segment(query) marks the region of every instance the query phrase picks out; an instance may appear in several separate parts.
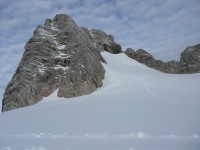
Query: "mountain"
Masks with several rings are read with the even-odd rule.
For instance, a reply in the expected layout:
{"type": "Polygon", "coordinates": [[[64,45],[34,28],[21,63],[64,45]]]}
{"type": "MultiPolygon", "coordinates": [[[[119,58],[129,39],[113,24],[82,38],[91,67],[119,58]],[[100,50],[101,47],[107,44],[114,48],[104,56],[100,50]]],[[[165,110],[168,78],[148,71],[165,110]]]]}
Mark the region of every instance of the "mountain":
{"type": "Polygon", "coordinates": [[[59,14],[52,19],[46,19],[44,26],[38,26],[35,30],[32,37],[27,42],[25,46],[25,51],[20,63],[6,89],[3,98],[2,112],[0,115],[0,150],[116,150],[153,150],[157,149],[162,150],[199,150],[200,144],[200,122],[199,118],[200,110],[200,98],[199,94],[200,84],[200,45],[191,46],[185,49],[181,54],[180,61],[176,61],[164,62],[156,59],[149,53],[142,49],[135,51],[130,48],[124,52],[119,44],[114,41],[114,37],[100,30],[94,29],[90,30],[84,27],[79,27],[69,15],[59,14]]]}
{"type": "MultiPolygon", "coordinates": [[[[95,29],[89,30],[84,27],[79,27],[72,18],[64,14],[58,14],[52,19],[46,19],[44,26],[38,26],[35,30],[32,37],[28,41],[25,46],[25,51],[18,67],[10,82],[8,84],[5,90],[2,103],[2,112],[31,105],[37,103],[57,90],[57,96],[66,98],[80,96],[90,94],[103,85],[102,81],[105,75],[105,70],[101,62],[106,63],[106,60],[100,55],[103,50],[115,54],[123,53],[120,45],[114,41],[114,37],[100,30],[95,29]]],[[[153,56],[141,48],[136,52],[130,48],[125,51],[126,55],[151,68],[167,73],[196,73],[200,72],[200,45],[196,45],[187,48],[182,52],[180,62],[175,61],[163,62],[159,60],[155,60],[153,56]]]]}
{"type": "Polygon", "coordinates": [[[6,111],[30,105],[34,104],[40,101],[45,97],[49,96],[53,92],[58,89],[58,97],[65,97],[65,98],[89,94],[96,90],[97,88],[102,86],[102,82],[105,72],[101,62],[106,63],[100,53],[103,49],[113,53],[121,53],[121,46],[115,42],[113,36],[109,35],[102,31],[98,30],[89,30],[86,28],[80,28],[69,16],[62,14],[58,14],[53,20],[49,19],[46,20],[44,26],[37,26],[31,39],[29,39],[25,46],[25,51],[18,67],[10,82],[6,88],[3,98],[2,111],[6,111]]]}
{"type": "Polygon", "coordinates": [[[199,150],[200,144],[200,121],[199,117],[200,111],[200,98],[199,94],[200,84],[200,74],[165,74],[149,68],[128,57],[123,53],[116,55],[106,52],[102,52],[101,54],[108,64],[102,63],[105,70],[105,77],[103,81],[103,85],[91,94],[79,97],[65,98],[57,98],[58,89],[48,97],[34,105],[5,112],[0,114],[0,149],[3,150],[199,150]]]}

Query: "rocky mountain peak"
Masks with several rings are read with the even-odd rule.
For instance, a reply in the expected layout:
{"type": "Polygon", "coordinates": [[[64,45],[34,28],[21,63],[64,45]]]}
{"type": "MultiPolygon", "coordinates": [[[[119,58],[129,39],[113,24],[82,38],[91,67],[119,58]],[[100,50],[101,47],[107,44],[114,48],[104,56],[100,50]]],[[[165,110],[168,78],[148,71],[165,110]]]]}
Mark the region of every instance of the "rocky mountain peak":
{"type": "Polygon", "coordinates": [[[78,27],[74,20],[70,17],[68,15],[62,14],[58,14],[51,20],[52,19],[47,19],[46,18],[45,23],[44,25],[48,27],[49,27],[53,26],[58,28],[59,30],[63,30],[61,29],[66,30],[67,28],[71,28],[70,29],[74,27],[78,27]]]}
{"type": "MultiPolygon", "coordinates": [[[[101,87],[105,72],[101,62],[105,62],[99,51],[107,50],[101,45],[109,45],[113,51],[109,51],[114,53],[115,45],[121,48],[119,44],[115,43],[111,35],[104,34],[104,36],[97,38],[97,32],[90,31],[86,28],[82,28],[77,25],[74,20],[67,15],[60,14],[51,19],[46,19],[44,26],[38,26],[35,30],[32,37],[28,41],[25,46],[25,51],[18,67],[7,87],[4,94],[3,99],[2,111],[6,111],[34,104],[40,101],[45,97],[49,95],[56,90],[58,90],[57,97],[65,97],[65,98],[84,95],[91,93],[99,87],[101,87]]],[[[104,33],[104,32],[99,30],[98,32],[104,33]]]]}

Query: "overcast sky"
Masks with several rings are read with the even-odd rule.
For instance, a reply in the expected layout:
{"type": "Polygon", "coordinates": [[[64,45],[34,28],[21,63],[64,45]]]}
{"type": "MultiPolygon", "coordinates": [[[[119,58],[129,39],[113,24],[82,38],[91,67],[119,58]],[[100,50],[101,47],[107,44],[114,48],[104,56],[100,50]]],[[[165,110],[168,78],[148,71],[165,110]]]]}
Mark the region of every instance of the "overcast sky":
{"type": "Polygon", "coordinates": [[[61,13],[67,14],[72,17],[79,26],[83,26],[90,29],[94,28],[101,29],[108,33],[113,35],[118,43],[121,44],[124,51],[128,46],[135,50],[142,48],[153,54],[155,58],[164,60],[179,59],[180,52],[184,50],[188,46],[200,43],[200,0],[0,0],[0,62],[1,66],[0,73],[0,99],[2,99],[4,90],[7,84],[11,78],[22,57],[24,50],[24,46],[27,40],[31,37],[33,32],[37,25],[43,25],[46,18],[53,18],[56,14],[61,13]]]}

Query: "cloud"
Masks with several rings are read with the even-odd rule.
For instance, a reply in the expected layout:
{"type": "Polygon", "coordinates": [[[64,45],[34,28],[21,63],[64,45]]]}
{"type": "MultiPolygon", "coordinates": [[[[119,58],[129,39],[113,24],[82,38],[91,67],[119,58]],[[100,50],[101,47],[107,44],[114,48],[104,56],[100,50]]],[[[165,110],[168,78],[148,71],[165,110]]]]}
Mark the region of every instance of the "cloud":
{"type": "Polygon", "coordinates": [[[129,18],[129,22],[127,26],[127,24],[121,24],[121,27],[127,30],[119,30],[122,34],[118,33],[117,37],[123,35],[125,36],[121,42],[124,47],[129,46],[135,49],[142,48],[147,48],[147,50],[151,52],[158,58],[165,59],[163,60],[178,59],[179,57],[179,53],[186,47],[190,45],[199,43],[200,38],[195,38],[200,35],[198,31],[199,31],[198,27],[200,23],[200,18],[196,15],[200,10],[198,6],[194,10],[190,9],[195,5],[199,6],[196,1],[165,1],[161,3],[161,1],[155,1],[141,1],[131,5],[127,5],[128,1],[120,1],[116,6],[123,6],[127,9],[121,9],[123,16],[129,18]],[[169,52],[174,52],[169,57],[169,52]]]}
{"type": "Polygon", "coordinates": [[[5,13],[10,15],[11,16],[28,16],[28,15],[37,13],[51,10],[52,8],[52,1],[46,0],[36,0],[32,1],[28,0],[22,0],[19,2],[12,0],[11,1],[11,3],[10,1],[8,7],[4,8],[3,11],[5,13]],[[13,13],[13,10],[19,10],[14,12],[16,13],[13,13]],[[27,7],[29,6],[31,5],[31,7],[27,7]]]}

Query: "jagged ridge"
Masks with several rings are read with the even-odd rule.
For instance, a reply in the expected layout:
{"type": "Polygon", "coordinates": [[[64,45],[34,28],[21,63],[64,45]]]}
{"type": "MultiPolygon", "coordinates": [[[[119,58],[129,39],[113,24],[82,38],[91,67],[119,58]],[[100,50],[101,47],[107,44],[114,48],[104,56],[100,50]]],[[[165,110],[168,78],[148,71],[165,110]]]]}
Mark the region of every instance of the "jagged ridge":
{"type": "Polygon", "coordinates": [[[181,54],[180,61],[176,61],[174,60],[166,62],[164,62],[160,60],[156,60],[151,54],[146,51],[142,49],[135,51],[133,49],[129,48],[125,51],[125,54],[129,57],[149,67],[164,73],[183,74],[196,73],[200,72],[200,44],[196,44],[198,45],[191,46],[186,48],[181,54]]]}

